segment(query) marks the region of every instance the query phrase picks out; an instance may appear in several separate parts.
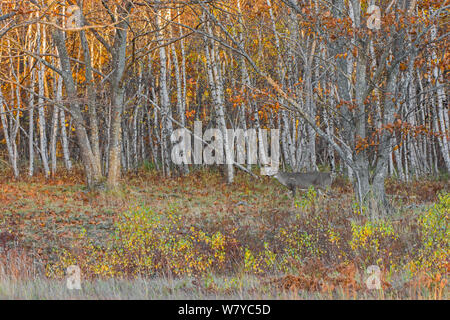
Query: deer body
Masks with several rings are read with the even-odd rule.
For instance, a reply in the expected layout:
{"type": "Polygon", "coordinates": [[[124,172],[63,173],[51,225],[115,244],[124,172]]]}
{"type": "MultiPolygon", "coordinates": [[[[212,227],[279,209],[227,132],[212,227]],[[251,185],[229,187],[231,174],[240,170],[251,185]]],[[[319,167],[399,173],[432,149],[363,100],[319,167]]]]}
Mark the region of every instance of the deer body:
{"type": "Polygon", "coordinates": [[[296,188],[307,189],[311,186],[315,186],[313,187],[324,190],[331,185],[332,181],[331,173],[315,172],[299,173],[279,172],[272,176],[277,179],[280,183],[290,189],[295,197],[296,188]]]}

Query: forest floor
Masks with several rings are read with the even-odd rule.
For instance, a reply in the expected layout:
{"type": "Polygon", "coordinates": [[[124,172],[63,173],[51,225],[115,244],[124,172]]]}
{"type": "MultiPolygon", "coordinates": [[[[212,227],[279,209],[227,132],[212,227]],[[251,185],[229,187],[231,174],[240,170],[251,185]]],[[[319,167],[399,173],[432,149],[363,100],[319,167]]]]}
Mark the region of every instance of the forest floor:
{"type": "Polygon", "coordinates": [[[386,189],[394,209],[390,216],[374,222],[359,212],[349,183],[343,179],[334,181],[330,195],[318,195],[312,190],[298,194],[294,203],[285,188],[269,176],[257,180],[242,173],[237,174],[235,183],[228,185],[217,171],[197,171],[183,177],[164,178],[156,173],[141,171],[124,177],[122,186],[117,191],[87,192],[80,174],[60,174],[56,179],[30,178],[16,182],[4,177],[0,184],[0,298],[51,299],[81,298],[94,299],[199,299],[207,298],[256,299],[333,299],[337,298],[376,299],[448,299],[449,253],[449,222],[450,202],[448,181],[431,179],[403,183],[393,180],[386,181],[386,189]],[[64,269],[71,264],[81,265],[83,290],[67,290],[64,269]],[[365,284],[369,264],[380,266],[380,290],[369,290],[365,284]]]}

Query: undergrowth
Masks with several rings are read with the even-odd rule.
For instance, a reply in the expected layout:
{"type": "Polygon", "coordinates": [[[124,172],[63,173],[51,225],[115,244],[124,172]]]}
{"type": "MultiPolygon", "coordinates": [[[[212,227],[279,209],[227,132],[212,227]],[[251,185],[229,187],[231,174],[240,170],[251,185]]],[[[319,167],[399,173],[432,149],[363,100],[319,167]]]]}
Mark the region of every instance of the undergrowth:
{"type": "Polygon", "coordinates": [[[43,278],[59,283],[67,277],[67,266],[74,265],[80,266],[83,281],[96,282],[123,279],[123,281],[166,279],[186,280],[199,290],[224,296],[231,283],[238,283],[247,278],[258,279],[261,286],[253,285],[251,291],[265,290],[260,296],[272,296],[278,292],[290,291],[289,297],[346,298],[429,298],[442,299],[448,297],[449,253],[449,219],[450,197],[444,181],[425,181],[406,185],[392,180],[387,181],[386,186],[395,210],[389,217],[372,221],[367,213],[360,214],[348,182],[337,178],[329,195],[320,195],[313,189],[296,197],[293,207],[285,189],[268,177],[257,183],[243,175],[237,175],[234,185],[226,185],[218,172],[195,171],[185,177],[163,178],[153,172],[127,177],[127,182],[116,192],[88,192],[73,178],[68,182],[55,180],[43,185],[39,181],[3,183],[0,198],[0,289],[2,281],[32,281],[43,278]],[[381,291],[369,291],[366,286],[368,268],[375,265],[380,269],[381,291]]]}
{"type": "MultiPolygon", "coordinates": [[[[355,290],[364,290],[365,271],[370,265],[378,265],[383,273],[383,288],[388,289],[400,282],[406,283],[419,274],[427,274],[436,281],[435,285],[442,289],[446,284],[449,269],[449,228],[450,196],[447,192],[439,195],[439,200],[434,206],[417,213],[415,218],[403,223],[389,219],[373,221],[363,217],[356,220],[342,219],[322,205],[311,205],[313,201],[320,201],[308,194],[303,198],[302,214],[298,214],[287,224],[252,237],[248,234],[258,230],[230,229],[223,225],[213,232],[198,228],[194,222],[190,223],[174,208],[164,212],[156,212],[147,207],[135,207],[122,214],[115,226],[114,234],[103,247],[95,245],[87,238],[82,241],[83,246],[75,250],[64,249],[58,252],[59,261],[47,265],[46,276],[60,278],[65,277],[65,271],[69,265],[79,265],[85,278],[116,278],[155,277],[169,274],[175,277],[186,276],[205,277],[211,274],[252,274],[264,277],[279,276],[280,286],[299,289],[329,291],[341,286],[355,290]],[[254,239],[252,244],[246,241],[250,238],[254,239]]],[[[348,207],[339,209],[349,211],[351,216],[352,209],[348,207]]]]}

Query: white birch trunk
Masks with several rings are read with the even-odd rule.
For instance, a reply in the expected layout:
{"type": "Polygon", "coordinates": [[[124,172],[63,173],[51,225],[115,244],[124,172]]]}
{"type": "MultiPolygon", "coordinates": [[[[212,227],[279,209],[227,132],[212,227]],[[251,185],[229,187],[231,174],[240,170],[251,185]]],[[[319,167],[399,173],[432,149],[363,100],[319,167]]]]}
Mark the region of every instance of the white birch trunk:
{"type": "MultiPolygon", "coordinates": [[[[51,167],[52,176],[56,175],[57,165],[57,156],[56,152],[57,142],[57,135],[59,119],[59,106],[54,104],[53,108],[52,123],[51,132],[50,145],[51,167]]],[[[57,84],[55,90],[56,101],[62,101],[62,77],[56,74],[57,80],[57,84]]]]}
{"type": "Polygon", "coordinates": [[[161,133],[161,153],[164,171],[167,176],[170,176],[170,140],[170,136],[173,130],[172,123],[170,119],[171,112],[167,80],[167,56],[166,47],[163,46],[164,40],[162,29],[163,25],[161,22],[160,14],[164,14],[162,9],[156,16],[156,25],[157,29],[156,35],[159,47],[160,65],[160,99],[162,128],[161,133]]]}
{"type": "MultiPolygon", "coordinates": [[[[206,45],[205,46],[208,77],[212,93],[212,96],[214,101],[218,124],[222,133],[223,140],[225,147],[226,170],[227,182],[232,183],[234,179],[234,174],[232,162],[234,155],[230,154],[231,148],[228,148],[229,144],[228,134],[225,120],[223,94],[223,85],[219,69],[217,65],[218,61],[218,53],[216,52],[215,43],[211,43],[208,39],[205,38],[206,45]]],[[[210,25],[208,27],[208,34],[213,35],[210,25]]]]}
{"type": "MultiPolygon", "coordinates": [[[[438,87],[437,88],[437,113],[436,117],[438,121],[436,126],[436,130],[441,133],[441,136],[438,138],[441,149],[441,151],[447,171],[450,172],[450,155],[449,138],[450,134],[449,129],[450,125],[448,111],[444,107],[444,101],[446,101],[446,95],[444,89],[440,83],[443,83],[439,68],[436,64],[433,69],[433,73],[435,80],[434,86],[438,87]]],[[[434,24],[431,30],[431,41],[435,41],[437,34],[437,29],[434,24]]],[[[437,55],[435,50],[432,50],[432,56],[433,61],[437,64],[438,60],[437,55]]]]}
{"type": "MultiPolygon", "coordinates": [[[[43,98],[45,94],[44,85],[45,67],[43,63],[39,63],[38,78],[38,94],[39,92],[38,102],[39,131],[41,157],[44,170],[45,177],[49,176],[50,172],[47,153],[47,145],[46,124],[44,102],[43,98]]],[[[42,55],[46,50],[46,39],[45,28],[38,24],[39,51],[42,55]],[[41,33],[41,28],[43,29],[41,33]]]]}

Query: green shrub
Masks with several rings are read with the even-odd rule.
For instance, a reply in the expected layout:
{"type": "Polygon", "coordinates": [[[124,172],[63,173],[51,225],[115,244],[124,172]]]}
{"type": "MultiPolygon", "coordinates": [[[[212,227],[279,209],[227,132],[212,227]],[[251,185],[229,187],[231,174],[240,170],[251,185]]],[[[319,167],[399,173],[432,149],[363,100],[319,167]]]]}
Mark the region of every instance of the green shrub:
{"type": "Polygon", "coordinates": [[[450,247],[450,234],[449,225],[450,203],[450,193],[443,193],[438,195],[438,202],[434,206],[419,217],[418,222],[421,247],[417,258],[409,263],[410,270],[414,272],[421,270],[426,270],[445,271],[448,267],[450,247]]]}
{"type": "Polygon", "coordinates": [[[72,264],[78,265],[83,270],[84,274],[109,277],[122,276],[151,276],[158,273],[171,273],[175,275],[185,274],[190,275],[210,272],[211,268],[219,269],[225,264],[225,243],[228,239],[219,232],[209,235],[193,227],[187,228],[179,215],[173,210],[165,213],[155,212],[148,208],[138,207],[123,214],[116,224],[115,234],[104,247],[96,246],[87,238],[87,244],[82,249],[82,254],[75,255],[67,250],[61,250],[59,261],[47,268],[47,275],[62,276],[66,268],[72,264]]]}

